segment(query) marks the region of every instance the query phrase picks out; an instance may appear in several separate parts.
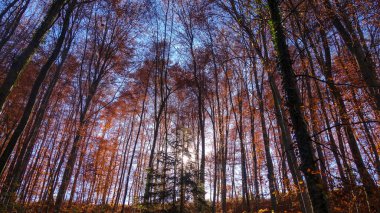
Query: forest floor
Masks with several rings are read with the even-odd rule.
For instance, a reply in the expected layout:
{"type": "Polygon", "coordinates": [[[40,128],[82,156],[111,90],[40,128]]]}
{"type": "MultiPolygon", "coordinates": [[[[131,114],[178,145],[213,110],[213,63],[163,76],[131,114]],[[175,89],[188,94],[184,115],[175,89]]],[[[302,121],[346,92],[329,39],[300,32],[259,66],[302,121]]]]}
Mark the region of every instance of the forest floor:
{"type": "MultiPolygon", "coordinates": [[[[357,189],[356,188],[355,193],[345,192],[338,190],[331,192],[328,197],[331,210],[335,213],[352,213],[356,212],[363,213],[369,212],[366,203],[365,196],[363,190],[357,189]]],[[[64,206],[62,212],[72,213],[89,212],[97,213],[98,212],[106,213],[115,212],[121,212],[121,206],[113,208],[111,205],[90,205],[75,203],[73,203],[70,207],[64,206]]],[[[278,212],[295,213],[301,212],[296,195],[280,194],[278,197],[278,212]]],[[[16,205],[14,211],[15,212],[31,213],[36,212],[51,212],[52,208],[51,206],[47,210],[47,206],[40,203],[36,203],[26,206],[16,205]]],[[[258,205],[258,211],[253,211],[260,213],[270,213],[271,204],[269,199],[262,199],[258,204],[251,200],[251,209],[255,209],[258,205]]],[[[179,203],[174,209],[172,205],[163,206],[161,205],[154,205],[150,207],[148,212],[165,213],[163,212],[172,213],[179,212],[179,203]]],[[[231,200],[227,202],[228,213],[243,213],[241,202],[239,200],[231,201],[231,200]]],[[[125,207],[125,212],[129,213],[132,212],[142,212],[142,206],[136,205],[138,206],[129,206],[125,207]]],[[[185,205],[185,213],[196,213],[194,205],[190,203],[185,205]]],[[[216,212],[221,212],[221,207],[218,203],[216,207],[216,212]]],[[[210,207],[206,212],[212,212],[210,207]]],[[[211,202],[207,204],[211,207],[211,202]]]]}

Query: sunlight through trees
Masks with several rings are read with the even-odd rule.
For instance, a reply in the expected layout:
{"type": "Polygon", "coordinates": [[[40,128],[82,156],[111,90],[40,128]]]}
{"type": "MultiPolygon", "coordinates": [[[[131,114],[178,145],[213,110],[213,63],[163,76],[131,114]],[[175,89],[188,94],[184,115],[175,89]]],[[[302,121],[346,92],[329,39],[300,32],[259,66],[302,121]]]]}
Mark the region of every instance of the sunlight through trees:
{"type": "Polygon", "coordinates": [[[242,212],[292,212],[315,213],[338,212],[380,212],[380,13],[380,2],[364,0],[101,0],[0,0],[0,212],[242,212]]]}

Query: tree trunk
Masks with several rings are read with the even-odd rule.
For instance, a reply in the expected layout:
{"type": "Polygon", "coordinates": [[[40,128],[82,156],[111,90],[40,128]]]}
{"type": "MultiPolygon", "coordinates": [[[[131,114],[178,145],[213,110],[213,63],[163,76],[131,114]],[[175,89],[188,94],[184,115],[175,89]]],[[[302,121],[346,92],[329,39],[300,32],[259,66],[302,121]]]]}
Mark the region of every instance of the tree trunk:
{"type": "Polygon", "coordinates": [[[286,96],[286,104],[289,110],[295,133],[296,139],[300,154],[302,163],[301,169],[305,175],[313,207],[314,213],[330,212],[326,195],[326,193],[323,188],[322,181],[318,171],[312,147],[312,141],[307,127],[306,122],[301,110],[302,105],[297,86],[296,80],[292,66],[292,62],[290,57],[285,35],[282,25],[282,20],[279,7],[279,4],[277,0],[268,0],[268,3],[271,16],[271,23],[270,21],[272,37],[276,52],[277,52],[280,69],[283,79],[283,86],[286,96]]]}
{"type": "Polygon", "coordinates": [[[327,37],[323,30],[321,30],[321,36],[326,59],[325,60],[325,64],[322,70],[327,80],[327,83],[333,95],[337,102],[338,109],[347,137],[348,142],[352,155],[354,161],[357,168],[369,200],[370,205],[372,210],[380,211],[380,207],[377,202],[378,198],[380,197],[377,186],[366,168],[363,160],[355,137],[354,132],[350,124],[350,122],[346,107],[340,92],[336,86],[333,81],[333,77],[331,71],[331,60],[330,49],[328,45],[327,37]]]}
{"type": "Polygon", "coordinates": [[[8,96],[12,90],[18,78],[23,71],[33,55],[39,46],[44,37],[53,24],[60,12],[62,7],[66,2],[68,0],[57,0],[52,3],[43,21],[38,28],[34,34],[32,39],[28,45],[19,56],[16,57],[11,66],[5,79],[0,88],[0,111],[2,111],[5,102],[8,96]]]}
{"type": "Polygon", "coordinates": [[[279,92],[275,83],[274,75],[271,72],[269,75],[269,81],[271,88],[275,106],[275,113],[278,124],[281,130],[281,140],[284,145],[287,162],[291,173],[294,184],[297,188],[297,194],[301,209],[303,213],[309,213],[313,212],[311,203],[309,195],[307,193],[305,184],[304,184],[302,176],[298,168],[296,155],[292,143],[291,134],[285,119],[283,111],[281,107],[282,103],[279,92]]]}
{"type": "Polygon", "coordinates": [[[270,193],[272,210],[276,212],[277,210],[277,194],[275,184],[274,168],[270,150],[270,145],[268,131],[267,133],[266,121],[264,115],[265,114],[264,109],[264,104],[262,92],[263,92],[263,88],[260,88],[259,83],[257,71],[255,67],[254,68],[254,74],[256,89],[258,95],[259,109],[260,114],[261,128],[263,136],[265,153],[266,161],[268,172],[268,177],[270,193]]]}
{"type": "MultiPolygon", "coordinates": [[[[50,68],[59,55],[65,39],[67,30],[69,29],[70,19],[71,15],[76,5],[72,2],[67,10],[62,29],[59,37],[52,53],[46,63],[42,67],[34,83],[22,116],[4,151],[0,158],[0,176],[2,173],[6,163],[23,131],[27,124],[33,109],[39,93],[40,88],[50,68]]],[[[22,146],[25,153],[26,147],[27,149],[28,144],[24,143],[22,146]]]]}
{"type": "Polygon", "coordinates": [[[346,14],[343,8],[339,8],[343,14],[343,24],[338,15],[334,10],[329,0],[324,0],[324,4],[331,14],[332,23],[337,30],[340,35],[345,43],[348,49],[355,58],[360,71],[362,77],[368,87],[369,93],[374,99],[377,111],[380,111],[380,83],[371,54],[360,44],[360,40],[355,33],[350,21],[344,20],[347,19],[346,14]]]}

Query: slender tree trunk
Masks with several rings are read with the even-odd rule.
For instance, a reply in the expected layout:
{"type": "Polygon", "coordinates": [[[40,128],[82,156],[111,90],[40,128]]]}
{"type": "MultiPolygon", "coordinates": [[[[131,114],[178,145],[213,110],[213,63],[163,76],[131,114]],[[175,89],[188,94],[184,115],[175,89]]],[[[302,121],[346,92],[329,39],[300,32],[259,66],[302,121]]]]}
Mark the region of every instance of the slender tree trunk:
{"type": "Polygon", "coordinates": [[[145,92],[142,106],[141,110],[140,117],[139,125],[134,143],[132,154],[129,165],[127,175],[126,183],[125,187],[123,200],[122,204],[122,208],[121,212],[123,213],[124,211],[125,203],[128,190],[129,180],[133,162],[136,149],[140,133],[143,121],[144,116],[145,106],[146,97],[148,90],[148,85],[146,85],[146,89],[145,92]]]}
{"type": "MultiPolygon", "coordinates": [[[[315,105],[311,89],[311,85],[310,79],[306,79],[306,84],[307,94],[309,101],[309,110],[311,121],[311,125],[312,133],[314,134],[319,132],[319,123],[315,110],[316,105],[315,105]]],[[[328,191],[328,181],[327,177],[328,173],[326,165],[326,163],[322,148],[322,142],[318,134],[315,137],[315,145],[317,152],[320,168],[323,184],[325,188],[326,191],[328,191]]]]}
{"type": "Polygon", "coordinates": [[[270,190],[271,204],[272,210],[276,212],[277,210],[277,196],[275,180],[274,169],[273,163],[271,155],[269,137],[266,125],[264,106],[263,95],[263,88],[260,88],[259,83],[258,76],[256,68],[254,68],[254,74],[256,89],[258,95],[259,109],[260,114],[261,128],[263,136],[264,143],[265,155],[268,172],[269,190],[270,190]]]}
{"type": "Polygon", "coordinates": [[[88,119],[87,117],[87,113],[100,81],[100,78],[97,78],[90,86],[89,90],[89,94],[86,98],[85,103],[83,110],[80,114],[80,119],[78,128],[75,135],[73,143],[67,162],[65,170],[63,175],[62,182],[59,189],[55,205],[55,212],[59,212],[65,196],[67,188],[70,182],[77,156],[78,151],[80,146],[80,142],[82,138],[83,131],[87,128],[88,119]]]}
{"type": "Polygon", "coordinates": [[[368,197],[371,209],[380,211],[377,201],[380,196],[378,191],[378,187],[367,170],[363,160],[355,137],[354,132],[350,124],[350,122],[346,107],[340,92],[336,86],[333,81],[333,77],[331,71],[331,57],[327,39],[325,34],[323,30],[321,30],[321,36],[326,59],[325,60],[325,65],[322,70],[327,80],[327,83],[333,95],[337,102],[338,110],[340,114],[341,118],[347,137],[348,142],[352,155],[354,161],[368,197]]]}
{"type": "Polygon", "coordinates": [[[281,108],[282,103],[279,92],[275,83],[273,74],[271,72],[269,75],[269,81],[271,88],[275,106],[275,113],[278,124],[281,130],[281,140],[284,145],[287,162],[291,173],[294,184],[297,188],[297,194],[301,209],[303,213],[309,213],[313,212],[312,205],[308,194],[301,174],[299,170],[297,169],[298,165],[296,155],[292,143],[291,134],[285,119],[283,111],[281,108]]]}
{"type": "Polygon", "coordinates": [[[337,165],[339,173],[340,176],[344,187],[348,189],[350,184],[344,172],[344,171],[339,154],[338,148],[335,141],[331,128],[331,127],[328,116],[326,111],[326,107],[321,93],[320,88],[318,84],[316,84],[316,86],[318,97],[320,101],[322,113],[325,121],[325,123],[328,133],[330,148],[334,156],[335,161],[337,165]]]}
{"type": "Polygon", "coordinates": [[[360,40],[356,34],[352,25],[350,21],[347,21],[348,17],[344,17],[347,15],[344,8],[339,7],[340,12],[344,15],[342,15],[343,23],[340,19],[338,15],[329,0],[324,0],[324,4],[328,11],[331,15],[332,22],[335,27],[345,43],[348,49],[355,58],[361,74],[363,79],[368,87],[369,93],[374,99],[377,111],[380,111],[380,83],[371,54],[360,44],[360,40]]]}
{"type": "Polygon", "coordinates": [[[13,7],[14,3],[18,2],[16,1],[18,0],[14,1],[8,6],[9,7],[4,9],[4,14],[2,12],[0,15],[0,25],[2,24],[6,25],[5,29],[1,32],[0,33],[1,36],[0,41],[0,53],[2,49],[12,36],[18,27],[22,17],[26,10],[30,2],[30,0],[22,0],[20,6],[17,6],[21,8],[19,9],[18,9],[14,18],[9,22],[5,23],[1,23],[3,15],[7,12],[6,11],[7,9],[13,7]]]}
{"type": "Polygon", "coordinates": [[[232,93],[231,89],[230,87],[229,92],[232,110],[234,114],[236,124],[239,137],[240,147],[241,166],[242,184],[243,207],[244,212],[245,211],[250,212],[249,192],[248,191],[246,161],[246,155],[244,143],[243,128],[243,112],[242,108],[243,104],[241,91],[238,91],[238,107],[237,105],[239,115],[239,119],[233,104],[232,93]]]}

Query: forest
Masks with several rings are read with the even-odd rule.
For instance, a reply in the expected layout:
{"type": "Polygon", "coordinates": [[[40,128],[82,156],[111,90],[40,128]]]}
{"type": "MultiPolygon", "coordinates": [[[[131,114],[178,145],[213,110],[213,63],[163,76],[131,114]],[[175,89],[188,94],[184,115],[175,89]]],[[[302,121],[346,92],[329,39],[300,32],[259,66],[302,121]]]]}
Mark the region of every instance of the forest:
{"type": "Polygon", "coordinates": [[[0,212],[110,212],[249,213],[253,212],[352,213],[380,212],[380,1],[374,0],[0,0],[0,212]]]}

